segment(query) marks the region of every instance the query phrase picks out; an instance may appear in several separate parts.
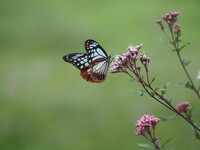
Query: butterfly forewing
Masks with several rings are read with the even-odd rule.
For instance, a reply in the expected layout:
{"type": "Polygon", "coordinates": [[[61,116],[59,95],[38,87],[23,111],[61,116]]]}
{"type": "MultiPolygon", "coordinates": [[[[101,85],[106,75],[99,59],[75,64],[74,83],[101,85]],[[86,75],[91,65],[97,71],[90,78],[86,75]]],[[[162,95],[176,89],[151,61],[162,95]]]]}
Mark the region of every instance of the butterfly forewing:
{"type": "Polygon", "coordinates": [[[81,53],[73,53],[71,54],[70,54],[63,56],[63,60],[72,64],[80,70],[84,70],[88,69],[89,65],[88,61],[88,57],[87,54],[81,53]]]}
{"type": "Polygon", "coordinates": [[[85,43],[85,47],[88,57],[88,62],[90,63],[98,59],[102,58],[106,58],[108,57],[105,51],[96,41],[92,40],[87,40],[85,43]]]}

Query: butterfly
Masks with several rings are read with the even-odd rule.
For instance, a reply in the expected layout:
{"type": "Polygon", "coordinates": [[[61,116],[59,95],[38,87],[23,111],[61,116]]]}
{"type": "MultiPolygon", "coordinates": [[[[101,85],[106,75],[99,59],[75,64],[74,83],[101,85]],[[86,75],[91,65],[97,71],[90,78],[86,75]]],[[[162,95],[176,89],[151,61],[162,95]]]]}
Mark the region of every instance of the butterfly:
{"type": "Polygon", "coordinates": [[[103,82],[106,78],[108,69],[110,62],[110,56],[108,56],[104,49],[95,41],[93,40],[86,40],[85,43],[85,47],[86,53],[73,53],[63,56],[63,60],[66,62],[73,64],[74,66],[80,70],[80,76],[87,81],[97,83],[103,82]]]}

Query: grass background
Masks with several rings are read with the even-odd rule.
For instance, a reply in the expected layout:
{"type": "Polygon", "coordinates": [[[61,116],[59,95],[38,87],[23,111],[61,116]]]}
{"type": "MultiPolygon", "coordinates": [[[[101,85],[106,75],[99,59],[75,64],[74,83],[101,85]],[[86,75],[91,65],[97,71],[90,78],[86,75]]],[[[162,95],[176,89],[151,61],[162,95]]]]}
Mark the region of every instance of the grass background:
{"type": "MultiPolygon", "coordinates": [[[[173,97],[173,104],[175,105],[183,101],[188,101],[196,107],[194,119],[199,125],[200,104],[195,94],[189,90],[173,86],[177,83],[187,81],[175,54],[171,50],[171,46],[158,40],[163,34],[153,20],[160,19],[162,14],[172,11],[181,11],[178,21],[181,26],[183,39],[192,43],[181,54],[188,57],[193,61],[188,69],[195,83],[200,83],[196,79],[200,64],[199,58],[200,20],[200,2],[196,0],[189,1],[185,0],[127,0],[123,1],[115,0],[110,1],[106,0],[97,1],[87,0],[80,1],[70,0],[28,0],[20,0],[16,1],[10,0],[0,0],[0,84],[0,149],[5,150],[92,150],[125,150],[142,149],[136,144],[146,142],[144,138],[134,134],[135,122],[144,114],[154,115],[158,117],[165,117],[174,114],[148,97],[141,97],[134,93],[142,88],[137,84],[130,84],[128,76],[121,74],[108,74],[107,80],[101,84],[94,84],[84,81],[79,75],[79,71],[71,65],[66,63],[61,59],[63,55],[75,52],[84,52],[84,42],[88,39],[93,39],[99,42],[109,55],[124,53],[129,44],[137,45],[143,43],[142,51],[152,58],[150,67],[151,75],[158,77],[155,86],[161,86],[168,82],[172,82],[172,86],[170,86],[167,95],[173,97]]],[[[163,142],[170,138],[174,139],[168,144],[168,148],[187,150],[187,149],[196,150],[200,148],[200,142],[191,138],[193,136],[190,125],[178,117],[166,122],[160,122],[157,128],[157,134],[163,142]]]]}

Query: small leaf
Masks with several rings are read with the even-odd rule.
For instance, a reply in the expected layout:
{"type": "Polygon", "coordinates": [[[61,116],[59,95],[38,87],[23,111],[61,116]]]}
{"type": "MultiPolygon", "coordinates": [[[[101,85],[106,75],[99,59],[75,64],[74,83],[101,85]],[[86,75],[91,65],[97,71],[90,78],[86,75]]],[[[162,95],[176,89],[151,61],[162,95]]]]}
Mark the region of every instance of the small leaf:
{"type": "Polygon", "coordinates": [[[144,90],[137,91],[138,95],[139,93],[140,95],[141,96],[147,95],[147,92],[144,90]]]}
{"type": "Polygon", "coordinates": [[[180,41],[185,44],[181,46],[178,50],[179,51],[183,50],[182,49],[190,44],[190,42],[188,42],[180,41]]]}
{"type": "Polygon", "coordinates": [[[193,90],[195,88],[190,84],[189,80],[187,83],[182,83],[176,84],[176,86],[185,87],[193,90]]]}
{"type": "Polygon", "coordinates": [[[154,96],[155,94],[156,93],[152,91],[150,92],[151,96],[154,96]]]}
{"type": "Polygon", "coordinates": [[[184,62],[184,66],[188,66],[191,62],[191,60],[188,60],[184,62]]]}
{"type": "Polygon", "coordinates": [[[196,136],[194,137],[198,140],[200,140],[200,136],[196,136]]]}
{"type": "Polygon", "coordinates": [[[164,88],[160,88],[158,87],[154,90],[159,91],[166,90],[164,88]]]}
{"type": "Polygon", "coordinates": [[[185,47],[188,45],[184,45],[182,46],[177,50],[180,51],[185,47]]]}
{"type": "Polygon", "coordinates": [[[187,83],[180,83],[176,84],[176,86],[185,87],[185,84],[187,83]]]}
{"type": "Polygon", "coordinates": [[[161,149],[165,147],[164,146],[170,142],[173,138],[171,138],[167,140],[161,145],[161,149]]]}
{"type": "Polygon", "coordinates": [[[138,94],[140,94],[140,96],[143,96],[144,94],[142,90],[141,91],[137,91],[138,94]]]}
{"type": "Polygon", "coordinates": [[[159,38],[160,41],[165,43],[169,44],[170,42],[164,38],[159,38]]]}
{"type": "Polygon", "coordinates": [[[190,83],[189,81],[188,81],[185,86],[185,87],[193,90],[194,88],[190,83]]]}
{"type": "Polygon", "coordinates": [[[141,147],[152,149],[154,149],[154,146],[146,143],[139,143],[138,145],[141,147]]]}
{"type": "Polygon", "coordinates": [[[189,109],[189,110],[188,112],[190,117],[191,119],[194,114],[194,109],[193,104],[189,109]]]}
{"type": "Polygon", "coordinates": [[[170,97],[165,99],[170,103],[172,102],[172,98],[170,97]]]}
{"type": "Polygon", "coordinates": [[[135,78],[131,78],[129,81],[129,83],[134,83],[139,81],[135,78]]]}
{"type": "Polygon", "coordinates": [[[186,58],[183,59],[183,63],[185,67],[186,66],[190,64],[191,62],[191,60],[186,57],[186,58]]]}
{"type": "Polygon", "coordinates": [[[174,52],[178,51],[176,49],[172,49],[173,53],[174,52]]]}
{"type": "Polygon", "coordinates": [[[176,42],[179,42],[179,38],[181,35],[180,31],[175,39],[176,42]]]}
{"type": "Polygon", "coordinates": [[[160,117],[161,120],[163,121],[167,121],[172,119],[178,115],[172,115],[174,116],[165,117],[167,118],[160,117]]]}
{"type": "Polygon", "coordinates": [[[155,77],[151,80],[150,85],[154,82],[156,77],[155,77]]]}
{"type": "Polygon", "coordinates": [[[172,83],[170,82],[169,82],[164,85],[164,89],[165,89],[172,83]]]}
{"type": "Polygon", "coordinates": [[[161,90],[161,94],[164,95],[166,92],[165,88],[164,90],[161,90]]]}

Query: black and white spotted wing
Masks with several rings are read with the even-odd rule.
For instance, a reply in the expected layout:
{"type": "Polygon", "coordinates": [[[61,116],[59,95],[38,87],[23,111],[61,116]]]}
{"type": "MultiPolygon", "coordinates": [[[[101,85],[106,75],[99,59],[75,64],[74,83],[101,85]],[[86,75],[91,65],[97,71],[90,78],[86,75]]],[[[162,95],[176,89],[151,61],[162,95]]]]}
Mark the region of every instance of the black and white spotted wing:
{"type": "Polygon", "coordinates": [[[96,60],[97,59],[102,59],[100,58],[104,59],[108,57],[107,53],[105,51],[96,41],[92,40],[89,40],[85,41],[85,47],[88,57],[88,62],[90,63],[96,60]]]}
{"type": "Polygon", "coordinates": [[[70,54],[63,56],[63,60],[72,64],[80,70],[84,70],[88,69],[89,65],[88,61],[88,57],[87,54],[81,53],[73,53],[71,54],[70,54]]]}

